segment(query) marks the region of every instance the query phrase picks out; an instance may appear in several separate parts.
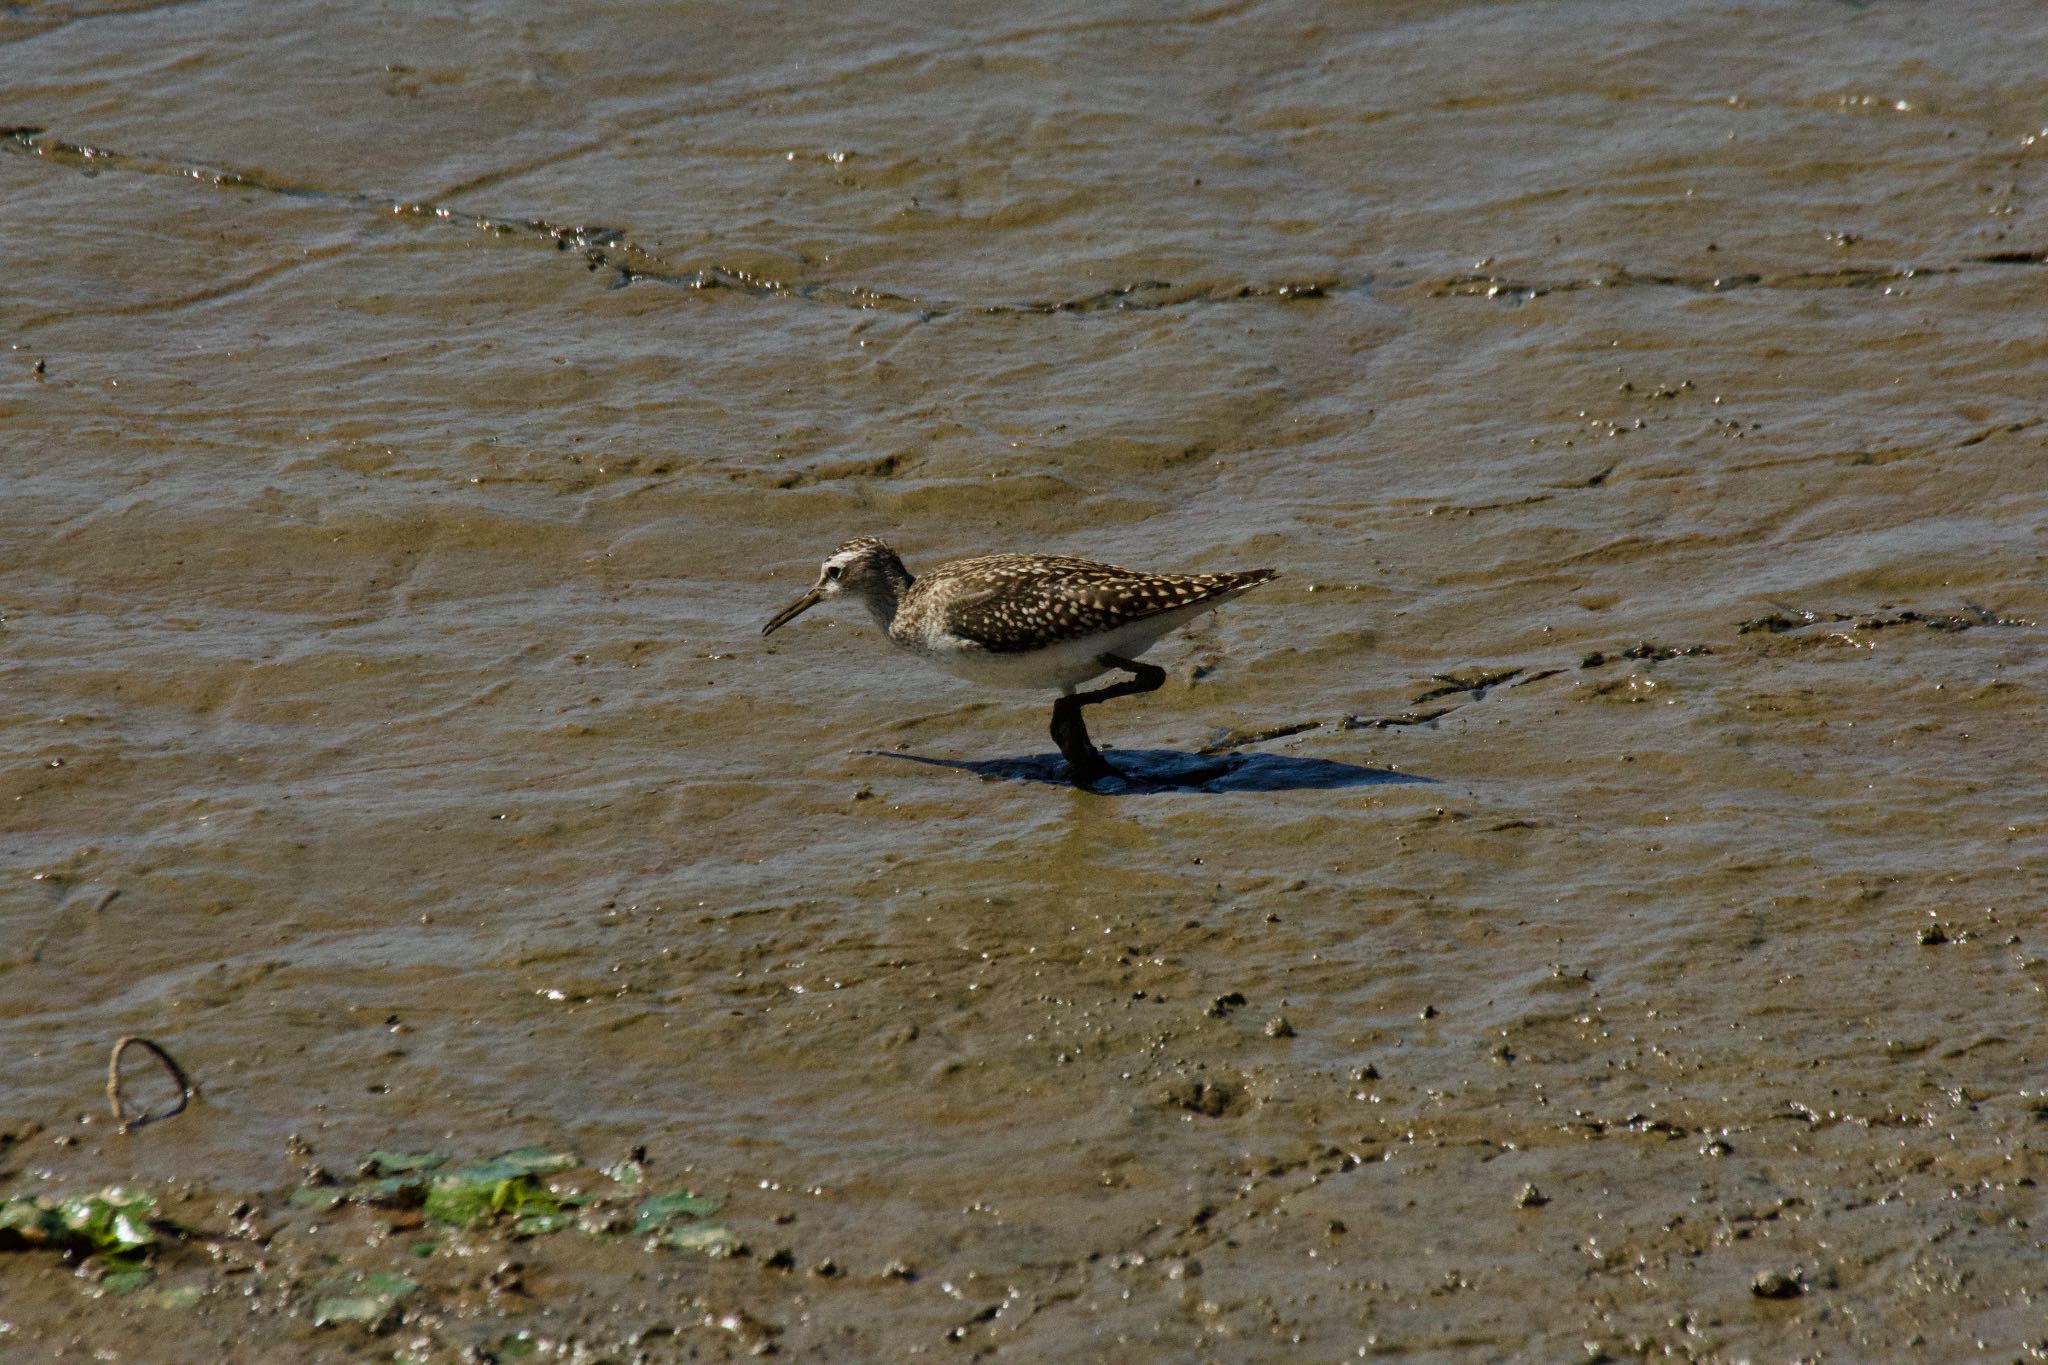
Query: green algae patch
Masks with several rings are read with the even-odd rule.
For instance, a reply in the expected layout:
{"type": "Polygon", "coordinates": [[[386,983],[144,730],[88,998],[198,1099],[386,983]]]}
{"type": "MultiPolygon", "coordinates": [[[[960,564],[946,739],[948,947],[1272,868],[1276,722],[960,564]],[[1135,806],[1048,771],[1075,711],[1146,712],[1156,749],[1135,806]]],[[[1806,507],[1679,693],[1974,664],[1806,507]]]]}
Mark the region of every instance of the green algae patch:
{"type": "Polygon", "coordinates": [[[731,1255],[740,1247],[740,1238],[727,1227],[702,1220],[719,1209],[720,1200],[679,1192],[649,1197],[638,1206],[632,1232],[636,1235],[648,1236],[654,1244],[677,1250],[702,1252],[711,1255],[731,1255]]]}
{"type": "Polygon", "coordinates": [[[505,1221],[515,1236],[534,1236],[558,1231],[574,1223],[574,1208],[588,1201],[585,1195],[551,1189],[541,1177],[576,1167],[580,1163],[573,1155],[526,1147],[483,1162],[435,1174],[426,1191],[423,1210],[429,1220],[467,1228],[505,1221]]]}
{"type": "Polygon", "coordinates": [[[701,1218],[716,1212],[720,1206],[720,1200],[686,1193],[672,1193],[652,1197],[642,1202],[636,1211],[636,1221],[633,1231],[636,1235],[662,1231],[679,1218],[701,1218]]]}
{"type": "Polygon", "coordinates": [[[358,1323],[374,1328],[390,1320],[402,1300],[417,1292],[419,1285],[406,1276],[385,1272],[365,1272],[322,1282],[314,1288],[323,1295],[314,1303],[312,1321],[317,1328],[343,1323],[358,1323]]]}
{"type": "Polygon", "coordinates": [[[149,1306],[170,1309],[187,1309],[197,1304],[207,1293],[205,1286],[198,1284],[184,1284],[158,1290],[146,1297],[145,1301],[149,1306]]]}
{"type": "Polygon", "coordinates": [[[0,1250],[51,1249],[81,1260],[98,1272],[102,1292],[124,1295],[142,1287],[153,1275],[148,1263],[158,1237],[150,1221],[157,1202],[146,1192],[111,1186],[97,1194],[59,1198],[17,1197],[0,1201],[0,1250]]]}
{"type": "Polygon", "coordinates": [[[297,1208],[308,1208],[320,1211],[330,1209],[348,1199],[350,1191],[346,1187],[335,1185],[308,1185],[295,1188],[287,1198],[288,1205],[297,1208]]]}
{"type": "MultiPolygon", "coordinates": [[[[288,1205],[325,1213],[347,1203],[378,1208],[416,1208],[427,1222],[469,1230],[496,1228],[519,1240],[576,1228],[595,1238],[647,1237],[650,1244],[721,1255],[737,1249],[740,1239],[728,1229],[702,1221],[720,1209],[720,1200],[686,1191],[647,1194],[637,1189],[646,1177],[638,1161],[593,1169],[581,1180],[550,1180],[585,1168],[578,1156],[542,1147],[523,1147],[483,1160],[453,1166],[446,1153],[372,1151],[356,1166],[360,1179],[303,1186],[288,1195],[288,1205]]],[[[427,1240],[414,1244],[413,1255],[430,1258],[437,1244],[427,1240]]]]}
{"type": "Polygon", "coordinates": [[[721,1225],[710,1223],[696,1223],[684,1227],[669,1229],[659,1234],[655,1239],[658,1244],[675,1250],[698,1251],[715,1255],[731,1255],[739,1245],[739,1237],[729,1229],[721,1225]]]}
{"type": "Polygon", "coordinates": [[[301,1186],[287,1197],[291,1206],[323,1211],[348,1203],[383,1208],[421,1208],[429,1220],[467,1228],[508,1221],[515,1235],[537,1235],[567,1226],[583,1196],[552,1190],[541,1177],[579,1167],[575,1155],[529,1146],[464,1166],[450,1167],[447,1153],[372,1151],[358,1165],[359,1180],[301,1186]]]}

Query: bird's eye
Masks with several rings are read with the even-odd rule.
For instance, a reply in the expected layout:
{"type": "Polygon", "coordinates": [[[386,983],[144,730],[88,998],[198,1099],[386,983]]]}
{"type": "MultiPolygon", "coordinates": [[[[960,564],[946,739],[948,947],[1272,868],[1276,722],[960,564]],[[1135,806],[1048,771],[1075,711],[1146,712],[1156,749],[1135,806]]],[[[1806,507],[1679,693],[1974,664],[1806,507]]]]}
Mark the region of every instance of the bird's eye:
{"type": "Polygon", "coordinates": [[[825,576],[828,581],[837,581],[842,577],[843,571],[843,567],[835,564],[827,567],[825,571],[825,576]]]}

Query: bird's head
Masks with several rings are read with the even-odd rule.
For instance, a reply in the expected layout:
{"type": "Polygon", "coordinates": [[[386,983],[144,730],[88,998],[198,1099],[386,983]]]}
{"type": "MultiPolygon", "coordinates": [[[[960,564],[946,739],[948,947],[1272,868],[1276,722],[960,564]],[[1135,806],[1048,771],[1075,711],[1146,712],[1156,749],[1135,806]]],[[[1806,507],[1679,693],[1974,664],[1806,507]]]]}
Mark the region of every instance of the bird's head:
{"type": "Polygon", "coordinates": [[[910,580],[897,555],[884,541],[874,537],[862,537],[845,542],[822,562],[816,582],[805,594],[778,613],[762,629],[765,637],[820,602],[847,594],[870,605],[871,609],[884,607],[892,614],[897,597],[910,580]]]}

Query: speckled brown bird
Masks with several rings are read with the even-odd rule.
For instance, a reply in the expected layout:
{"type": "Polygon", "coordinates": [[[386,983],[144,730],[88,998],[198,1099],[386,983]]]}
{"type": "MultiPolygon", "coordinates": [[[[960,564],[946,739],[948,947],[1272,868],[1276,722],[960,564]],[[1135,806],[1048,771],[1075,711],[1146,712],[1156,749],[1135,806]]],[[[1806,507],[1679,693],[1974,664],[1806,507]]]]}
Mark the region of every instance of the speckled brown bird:
{"type": "Polygon", "coordinates": [[[1035,554],[1001,554],[953,560],[915,578],[883,540],[866,536],[845,542],[824,562],[814,587],[763,626],[766,636],[821,601],[848,595],[863,603],[893,643],[973,682],[991,686],[1058,689],[1051,729],[1076,783],[1085,786],[1112,772],[1087,735],[1080,708],[1113,697],[1153,691],[1164,682],[1164,671],[1135,661],[1173,629],[1279,574],[1272,569],[1213,574],[1152,574],[1072,557],[1035,554]],[[1112,669],[1128,671],[1133,677],[1092,692],[1076,694],[1075,687],[1112,669]]]}

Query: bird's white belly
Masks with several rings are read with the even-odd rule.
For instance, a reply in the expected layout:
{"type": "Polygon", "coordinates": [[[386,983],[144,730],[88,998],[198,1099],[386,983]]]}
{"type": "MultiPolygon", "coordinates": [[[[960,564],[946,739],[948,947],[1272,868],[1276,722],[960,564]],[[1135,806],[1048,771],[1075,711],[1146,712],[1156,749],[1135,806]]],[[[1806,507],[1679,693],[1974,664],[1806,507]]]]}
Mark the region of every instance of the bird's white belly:
{"type": "Polygon", "coordinates": [[[912,647],[923,656],[957,676],[980,685],[1023,689],[1067,691],[1109,670],[1099,660],[1106,654],[1134,660],[1155,645],[1163,636],[1215,604],[1209,601],[1189,610],[1166,613],[1113,630],[1057,643],[1026,652],[997,653],[951,637],[912,647]]]}

